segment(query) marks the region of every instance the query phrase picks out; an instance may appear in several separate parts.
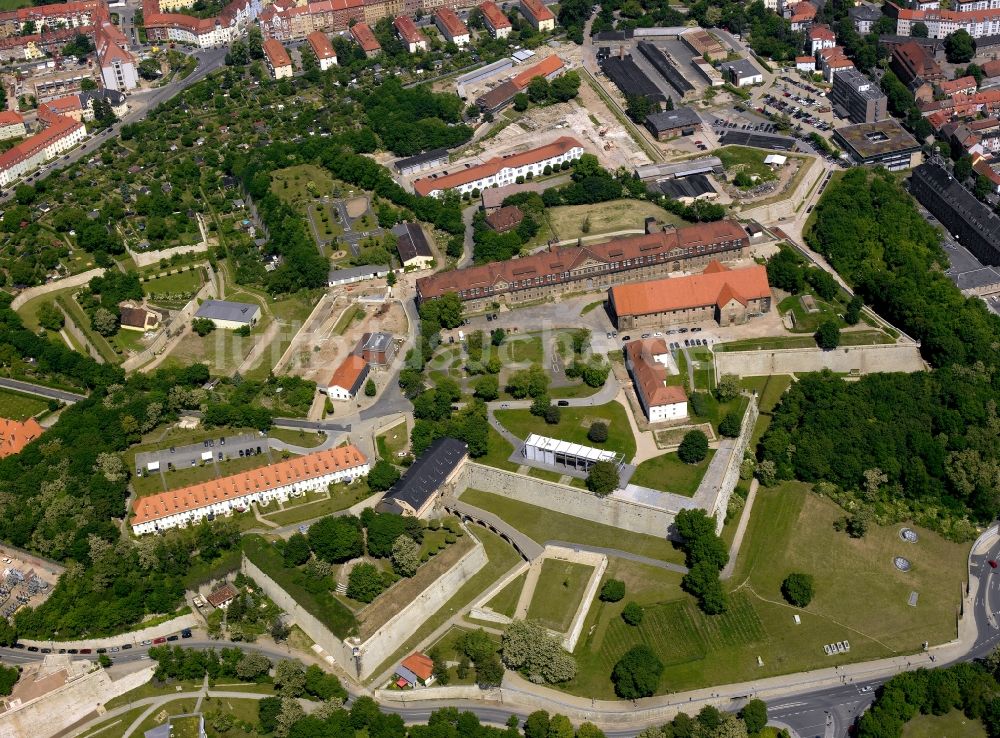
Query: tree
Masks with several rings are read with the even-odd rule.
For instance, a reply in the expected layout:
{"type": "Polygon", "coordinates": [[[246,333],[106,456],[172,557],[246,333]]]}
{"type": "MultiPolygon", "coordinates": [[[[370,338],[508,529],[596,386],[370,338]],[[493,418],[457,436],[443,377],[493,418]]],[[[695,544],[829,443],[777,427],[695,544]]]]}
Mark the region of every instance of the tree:
{"type": "Polygon", "coordinates": [[[258,701],[258,718],[262,732],[267,733],[273,733],[277,726],[277,718],[281,710],[281,698],[276,696],[271,697],[264,697],[258,701]]]}
{"type": "Polygon", "coordinates": [[[555,683],[571,680],[576,674],[576,665],[574,659],[562,649],[558,641],[547,633],[546,629],[535,623],[515,619],[505,631],[501,640],[501,658],[506,667],[524,672],[528,679],[536,683],[555,683]]]}
{"type": "Polygon", "coordinates": [[[575,738],[575,732],[571,723],[567,717],[560,714],[556,714],[551,718],[547,735],[548,738],[575,738]]]}
{"type": "Polygon", "coordinates": [[[404,577],[413,577],[420,565],[420,546],[409,536],[404,534],[399,536],[393,543],[391,558],[393,567],[397,574],[404,577]]]}
{"type": "Polygon", "coordinates": [[[65,323],[65,317],[61,310],[51,302],[44,302],[39,308],[37,314],[39,325],[49,331],[58,331],[62,329],[65,323]]]}
{"type": "Polygon", "coordinates": [[[621,614],[623,620],[628,624],[632,626],[638,626],[642,622],[644,611],[641,606],[634,602],[630,602],[625,605],[621,614]]]}
{"type": "Polygon", "coordinates": [[[546,424],[553,425],[558,425],[561,419],[561,412],[558,406],[550,405],[545,408],[543,415],[546,424]]]}
{"type": "Polygon", "coordinates": [[[245,652],[238,662],[235,670],[237,678],[241,680],[250,682],[257,681],[267,674],[271,667],[271,661],[261,654],[254,652],[245,652]]]}
{"type": "Polygon", "coordinates": [[[334,698],[346,699],[347,694],[336,675],[324,672],[319,666],[312,664],[305,669],[305,693],[324,701],[334,698]]]}
{"type": "Polygon", "coordinates": [[[962,182],[966,181],[973,174],[973,168],[971,158],[969,155],[964,155],[957,160],[954,164],[953,172],[956,179],[962,182]]]}
{"type": "Polygon", "coordinates": [[[862,309],[864,305],[864,300],[858,295],[854,295],[850,301],[845,311],[844,320],[849,325],[856,325],[860,319],[862,309]]]}
{"type": "Polygon", "coordinates": [[[741,417],[737,411],[733,410],[728,412],[720,423],[718,428],[720,435],[731,438],[735,438],[739,435],[741,424],[741,417]]]}
{"type": "Polygon", "coordinates": [[[802,608],[806,607],[810,602],[813,597],[814,591],[813,576],[802,573],[791,573],[784,580],[781,586],[782,594],[789,603],[802,608]]]}
{"type": "Polygon", "coordinates": [[[741,389],[739,379],[736,375],[730,374],[724,374],[720,379],[716,391],[716,395],[719,401],[724,403],[732,400],[739,396],[741,389]]]}
{"type": "Polygon", "coordinates": [[[589,426],[587,435],[589,440],[595,443],[603,443],[607,441],[608,437],[608,427],[606,423],[602,421],[595,421],[589,426]]]}
{"type": "Polygon", "coordinates": [[[497,399],[499,395],[499,379],[497,375],[491,374],[479,376],[474,383],[474,396],[487,402],[497,399]]]}
{"type": "Polygon", "coordinates": [[[606,734],[602,730],[592,723],[588,722],[584,722],[579,727],[576,734],[576,738],[606,738],[606,734]]]}
{"type": "Polygon", "coordinates": [[[639,124],[643,124],[647,116],[653,112],[654,108],[653,104],[647,96],[638,94],[631,94],[626,96],[626,113],[632,121],[639,124]]]}
{"type": "Polygon", "coordinates": [[[328,516],[311,525],[308,531],[308,538],[311,548],[318,558],[330,563],[341,563],[361,556],[363,552],[363,543],[360,522],[355,516],[328,516]]]}
{"type": "Polygon", "coordinates": [[[752,735],[758,734],[767,725],[768,715],[766,703],[762,700],[755,698],[752,699],[744,706],[739,715],[745,724],[747,732],[752,735]]]}
{"type": "Polygon", "coordinates": [[[685,434],[678,448],[678,457],[684,462],[688,464],[695,464],[701,462],[706,458],[708,451],[708,439],[704,432],[697,430],[691,430],[685,434]]]}
{"type": "Polygon", "coordinates": [[[112,336],[118,331],[118,317],[108,309],[104,307],[98,307],[91,318],[92,328],[102,336],[112,336]]]}
{"type": "Polygon", "coordinates": [[[615,665],[611,676],[616,695],[624,699],[636,699],[651,696],[656,692],[660,677],[663,671],[663,664],[649,646],[637,645],[627,651],[615,665]]]}
{"type": "Polygon", "coordinates": [[[305,563],[310,557],[311,551],[308,540],[304,534],[296,532],[285,542],[282,552],[284,563],[286,567],[291,567],[298,566],[305,563]]]}
{"type": "Polygon", "coordinates": [[[928,38],[928,27],[922,22],[919,21],[911,25],[910,30],[910,36],[917,38],[928,38]]]}
{"type": "Polygon", "coordinates": [[[513,99],[513,107],[515,111],[520,112],[526,111],[530,104],[530,100],[527,94],[523,93],[516,93],[513,99]]]}
{"type": "Polygon", "coordinates": [[[626,588],[624,581],[613,579],[608,579],[603,585],[600,594],[600,600],[607,602],[618,602],[625,596],[626,588]]]}
{"type": "Polygon", "coordinates": [[[618,468],[613,462],[607,461],[598,461],[591,466],[586,481],[588,489],[597,495],[603,497],[618,488],[620,481],[618,468]]]}
{"type": "Polygon", "coordinates": [[[476,662],[476,682],[479,687],[483,689],[490,689],[499,687],[502,682],[504,671],[503,665],[497,656],[494,654],[483,660],[476,662]]]}
{"type": "Polygon", "coordinates": [[[946,57],[947,61],[951,63],[965,63],[970,61],[975,55],[976,49],[976,45],[975,41],[969,33],[964,29],[960,29],[947,35],[944,42],[946,57]]]}
{"type": "Polygon", "coordinates": [[[498,347],[502,345],[506,337],[506,332],[503,328],[498,328],[491,331],[491,341],[492,345],[498,347]]]}
{"type": "Polygon", "coordinates": [[[112,665],[112,661],[110,657],[105,653],[98,654],[98,661],[99,665],[103,668],[108,668],[112,665]]]}
{"type": "Polygon", "coordinates": [[[306,677],[305,668],[299,661],[291,660],[282,660],[277,663],[275,670],[274,683],[282,697],[299,697],[305,692],[306,677]]]}
{"type": "Polygon", "coordinates": [[[216,326],[212,320],[205,318],[195,318],[192,323],[192,328],[199,336],[203,337],[215,330],[216,326]]]}
{"type": "Polygon", "coordinates": [[[156,59],[148,58],[139,62],[137,69],[139,76],[146,80],[153,80],[158,78],[161,74],[161,69],[160,64],[156,59]]]}
{"type": "Polygon", "coordinates": [[[364,392],[367,397],[373,397],[377,394],[377,389],[375,383],[370,377],[366,382],[364,388],[364,392]]]}
{"type": "Polygon", "coordinates": [[[820,325],[814,337],[818,346],[824,350],[832,350],[838,347],[840,343],[840,330],[836,322],[832,320],[825,320],[820,325]]]}
{"type": "Polygon", "coordinates": [[[547,738],[550,724],[550,716],[544,709],[530,713],[525,722],[524,729],[525,738],[547,738]]]}
{"type": "Polygon", "coordinates": [[[385,589],[385,581],[379,569],[370,563],[358,563],[352,568],[348,577],[347,596],[359,602],[370,603],[385,589]]]}
{"type": "Polygon", "coordinates": [[[390,489],[400,478],[400,471],[392,464],[384,459],[379,459],[370,470],[367,479],[369,488],[375,491],[384,491],[390,489]]]}

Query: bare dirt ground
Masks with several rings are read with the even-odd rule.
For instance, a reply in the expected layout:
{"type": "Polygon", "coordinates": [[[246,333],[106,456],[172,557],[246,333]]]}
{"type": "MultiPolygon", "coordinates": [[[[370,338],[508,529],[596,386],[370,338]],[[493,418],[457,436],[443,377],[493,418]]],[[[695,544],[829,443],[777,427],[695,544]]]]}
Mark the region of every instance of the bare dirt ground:
{"type": "Polygon", "coordinates": [[[355,197],[346,200],[345,205],[348,216],[353,219],[359,218],[367,212],[369,205],[369,198],[365,196],[355,197]]]}
{"type": "Polygon", "coordinates": [[[407,323],[404,311],[399,303],[386,303],[382,305],[366,305],[356,302],[354,298],[360,291],[349,292],[345,290],[317,319],[310,328],[311,334],[308,340],[302,342],[302,348],[292,357],[287,372],[315,381],[324,386],[339,363],[353,351],[363,333],[383,331],[399,337],[405,336],[407,323]],[[336,335],[335,329],[345,312],[358,309],[364,310],[364,318],[353,321],[341,335],[336,335]]]}

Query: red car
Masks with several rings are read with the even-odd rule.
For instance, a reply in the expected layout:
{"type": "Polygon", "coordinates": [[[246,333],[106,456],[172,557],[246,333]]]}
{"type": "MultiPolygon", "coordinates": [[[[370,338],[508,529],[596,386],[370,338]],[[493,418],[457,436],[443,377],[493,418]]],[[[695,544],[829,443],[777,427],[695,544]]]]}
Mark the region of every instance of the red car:
{"type": "Polygon", "coordinates": [[[998,566],[998,562],[995,560],[989,560],[988,563],[989,564],[991,568],[996,569],[998,566]]]}
{"type": "Polygon", "coordinates": [[[153,640],[153,644],[161,644],[166,642],[166,638],[164,637],[160,637],[153,640]]]}

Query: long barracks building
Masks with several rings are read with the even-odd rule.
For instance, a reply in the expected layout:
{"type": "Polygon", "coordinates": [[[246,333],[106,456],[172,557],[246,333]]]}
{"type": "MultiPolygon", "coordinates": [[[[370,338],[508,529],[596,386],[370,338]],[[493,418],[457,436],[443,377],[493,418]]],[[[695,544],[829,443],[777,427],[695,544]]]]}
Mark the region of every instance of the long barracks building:
{"type": "Polygon", "coordinates": [[[329,484],[352,481],[368,473],[369,467],[366,457],[353,444],[316,452],[196,485],[138,498],[133,504],[134,513],[131,523],[134,534],[141,535],[196,523],[202,519],[247,509],[253,502],[266,504],[272,500],[286,500],[308,491],[325,489],[329,484]]]}
{"type": "Polygon", "coordinates": [[[449,271],[418,279],[416,284],[418,300],[432,299],[454,291],[471,311],[486,309],[492,302],[503,302],[512,306],[566,293],[605,289],[615,284],[652,279],[674,272],[702,267],[712,260],[725,261],[748,257],[749,253],[749,236],[736,221],[722,220],[616,239],[605,243],[582,246],[557,247],[525,257],[449,271]]]}

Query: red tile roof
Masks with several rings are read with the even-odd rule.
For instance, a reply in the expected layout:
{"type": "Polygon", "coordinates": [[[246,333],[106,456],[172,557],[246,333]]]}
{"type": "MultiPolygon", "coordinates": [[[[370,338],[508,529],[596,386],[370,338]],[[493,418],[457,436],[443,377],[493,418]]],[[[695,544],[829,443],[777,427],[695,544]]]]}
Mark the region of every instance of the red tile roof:
{"type": "Polygon", "coordinates": [[[817,8],[809,2],[805,0],[796,4],[791,7],[792,15],[790,21],[793,23],[803,23],[815,19],[817,12],[817,8]]]}
{"type": "Polygon", "coordinates": [[[291,65],[291,60],[287,51],[281,43],[273,39],[268,39],[263,42],[263,49],[273,69],[275,69],[291,65]]]}
{"type": "Polygon", "coordinates": [[[228,500],[234,500],[254,493],[320,477],[337,471],[349,469],[366,464],[366,458],[354,445],[348,445],[281,461],[268,466],[239,473],[207,482],[136,499],[133,505],[135,513],[132,521],[133,525],[139,524],[190,511],[228,500]]]}
{"type": "Polygon", "coordinates": [[[23,116],[16,112],[12,111],[0,111],[0,126],[4,126],[15,125],[24,121],[23,116]]]}
{"type": "Polygon", "coordinates": [[[422,681],[426,682],[433,675],[433,660],[421,652],[414,652],[407,657],[401,662],[401,666],[409,670],[422,681]]]}
{"type": "Polygon", "coordinates": [[[563,136],[549,144],[517,154],[493,158],[482,164],[437,177],[426,177],[413,181],[413,187],[418,195],[427,195],[436,190],[446,190],[493,175],[503,168],[523,166],[564,154],[575,147],[583,147],[575,138],[563,136]]]}
{"type": "Polygon", "coordinates": [[[617,315],[641,315],[717,305],[719,308],[734,298],[745,306],[750,300],[771,296],[765,266],[759,265],[733,270],[710,266],[702,274],[614,286],[610,289],[612,304],[617,315]]]}
{"type": "Polygon", "coordinates": [[[440,7],[435,11],[435,16],[445,28],[447,34],[452,38],[469,34],[469,30],[456,13],[451,8],[445,7],[440,7]]]}
{"type": "Polygon", "coordinates": [[[833,31],[827,26],[823,25],[812,27],[808,32],[808,38],[811,40],[835,40],[836,37],[833,31]]]}
{"type": "Polygon", "coordinates": [[[404,15],[396,17],[394,21],[394,26],[402,39],[408,44],[417,44],[426,41],[426,38],[410,17],[404,15]]]}
{"type": "Polygon", "coordinates": [[[503,207],[484,217],[486,222],[495,232],[502,233],[508,231],[516,227],[522,222],[524,215],[519,207],[513,205],[503,207]]]}
{"type": "Polygon", "coordinates": [[[553,54],[527,69],[514,76],[511,81],[521,89],[527,88],[532,80],[536,77],[543,76],[547,77],[563,68],[564,64],[563,60],[558,56],[553,54]]]}
{"type": "Polygon", "coordinates": [[[338,386],[347,390],[351,390],[367,366],[367,363],[362,357],[355,354],[349,354],[338,367],[331,377],[328,384],[331,387],[338,386]]]}
{"type": "Polygon", "coordinates": [[[489,26],[495,29],[510,28],[512,24],[496,3],[491,0],[487,1],[478,6],[489,26]]]}
{"type": "Polygon", "coordinates": [[[0,155],[0,169],[7,169],[31,157],[60,139],[72,133],[79,128],[83,128],[83,124],[71,118],[64,116],[57,116],[53,122],[40,132],[26,139],[21,143],[0,155]]]}
{"type": "Polygon", "coordinates": [[[336,53],[328,37],[322,31],[314,31],[306,37],[314,53],[319,60],[336,59],[336,53]]]}
{"type": "Polygon", "coordinates": [[[232,584],[227,582],[209,594],[206,598],[209,604],[216,608],[234,599],[239,595],[238,591],[232,584]]]}
{"type": "Polygon", "coordinates": [[[665,354],[669,351],[663,339],[629,341],[625,348],[632,370],[633,379],[640,389],[648,406],[655,407],[686,402],[687,396],[682,386],[666,385],[667,372],[664,366],[654,360],[654,356],[665,354]]]}
{"type": "Polygon", "coordinates": [[[958,92],[963,92],[968,90],[975,91],[977,86],[975,77],[970,76],[966,76],[950,81],[941,81],[938,85],[942,93],[948,96],[952,95],[958,92]]]}
{"type": "Polygon", "coordinates": [[[0,458],[19,453],[32,441],[39,437],[44,431],[34,418],[29,418],[23,422],[4,418],[0,418],[0,458]]]}
{"type": "Polygon", "coordinates": [[[357,23],[351,27],[351,32],[357,42],[366,53],[378,51],[382,48],[370,28],[366,23],[357,23]]]}
{"type": "Polygon", "coordinates": [[[553,275],[557,277],[588,261],[594,261],[608,264],[640,259],[659,260],[684,257],[683,250],[729,242],[748,242],[747,234],[737,222],[729,219],[715,222],[695,224],[669,231],[615,239],[604,243],[584,246],[569,246],[514,259],[444,272],[418,279],[416,285],[421,299],[430,299],[447,293],[473,289],[491,289],[500,283],[509,285],[518,281],[538,279],[540,284],[548,282],[547,277],[553,275]]]}
{"type": "Polygon", "coordinates": [[[527,10],[537,21],[550,20],[554,20],[555,17],[549,9],[539,0],[520,0],[520,4],[522,8],[527,10]]]}

